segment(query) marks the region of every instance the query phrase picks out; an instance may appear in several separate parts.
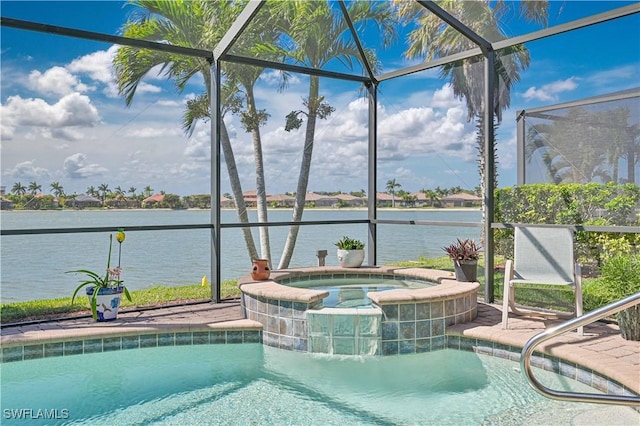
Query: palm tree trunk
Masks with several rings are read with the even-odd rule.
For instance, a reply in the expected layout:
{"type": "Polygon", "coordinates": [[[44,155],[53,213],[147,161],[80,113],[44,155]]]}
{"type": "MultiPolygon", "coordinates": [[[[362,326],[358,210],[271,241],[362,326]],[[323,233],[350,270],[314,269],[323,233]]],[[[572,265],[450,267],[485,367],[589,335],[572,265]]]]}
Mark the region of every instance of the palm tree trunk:
{"type": "MultiPolygon", "coordinates": [[[[252,128],[252,135],[254,151],[254,156],[256,172],[257,212],[258,222],[263,223],[268,223],[266,193],[266,188],[264,176],[263,156],[261,144],[261,138],[259,124],[256,123],[252,128]]],[[[271,255],[269,234],[268,227],[260,227],[259,230],[261,250],[261,258],[268,260],[269,266],[271,266],[271,255]]],[[[249,105],[249,112],[255,115],[256,111],[255,101],[255,97],[253,93],[253,87],[246,87],[247,93],[247,101],[249,105]]]]}
{"type": "MultiPolygon", "coordinates": [[[[235,160],[228,133],[224,121],[221,120],[220,126],[221,134],[221,145],[225,159],[235,203],[240,223],[249,223],[248,216],[241,185],[235,160]]],[[[243,236],[249,257],[250,261],[258,257],[258,255],[250,228],[242,228],[243,236]]],[[[219,203],[219,200],[214,201],[219,203]]]]}
{"type": "MultiPolygon", "coordinates": [[[[309,176],[312,157],[316,123],[317,119],[317,109],[320,102],[318,98],[319,90],[319,78],[311,75],[310,80],[309,97],[308,102],[309,106],[305,136],[305,140],[295,201],[292,217],[292,222],[297,222],[301,220],[304,209],[309,176]]],[[[296,242],[299,229],[299,225],[292,225],[289,230],[278,269],[288,268],[296,242]]]]}

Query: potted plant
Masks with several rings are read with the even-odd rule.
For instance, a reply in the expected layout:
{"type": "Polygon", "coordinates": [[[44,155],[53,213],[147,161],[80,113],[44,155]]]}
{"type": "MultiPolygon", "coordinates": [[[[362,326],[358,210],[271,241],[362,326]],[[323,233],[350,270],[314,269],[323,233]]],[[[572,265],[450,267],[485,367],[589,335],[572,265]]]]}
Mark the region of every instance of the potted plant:
{"type": "Polygon", "coordinates": [[[119,244],[118,251],[118,266],[114,268],[110,268],[113,234],[109,234],[109,248],[107,266],[106,271],[101,274],[85,269],[69,271],[66,273],[81,273],[86,275],[74,292],[72,298],[72,305],[77,294],[81,288],[86,287],[86,293],[89,298],[93,319],[98,322],[116,320],[121,298],[123,293],[130,302],[131,298],[129,291],[123,284],[123,280],[120,279],[121,273],[120,261],[121,259],[121,247],[126,237],[123,229],[118,229],[116,235],[116,239],[119,244]]]}
{"type": "Polygon", "coordinates": [[[442,248],[454,262],[454,267],[456,279],[458,281],[469,282],[477,280],[477,266],[481,248],[474,240],[470,239],[462,240],[458,238],[456,242],[442,248]]]}
{"type": "Polygon", "coordinates": [[[344,236],[343,238],[335,243],[338,248],[337,253],[337,257],[341,267],[352,268],[360,267],[364,259],[365,254],[364,249],[364,242],[344,236]]]}

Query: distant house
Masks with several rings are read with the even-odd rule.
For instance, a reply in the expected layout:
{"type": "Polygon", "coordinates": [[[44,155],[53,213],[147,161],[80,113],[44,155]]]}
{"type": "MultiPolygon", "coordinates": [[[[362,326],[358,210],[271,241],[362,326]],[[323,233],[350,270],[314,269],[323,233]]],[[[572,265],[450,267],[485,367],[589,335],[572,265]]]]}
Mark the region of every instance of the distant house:
{"type": "Polygon", "coordinates": [[[415,201],[414,205],[417,207],[422,207],[426,205],[431,205],[431,200],[427,199],[426,194],[423,192],[414,192],[410,194],[411,196],[415,197],[415,201]]]}
{"type": "MultiPolygon", "coordinates": [[[[393,199],[391,194],[378,192],[376,194],[377,207],[392,207],[393,199]]],[[[397,202],[399,198],[395,197],[396,202],[397,202]]]]}
{"type": "Polygon", "coordinates": [[[350,207],[354,207],[363,206],[366,204],[366,200],[362,197],[358,197],[348,194],[347,194],[342,193],[335,196],[344,205],[346,205],[350,207]]]}
{"type": "Polygon", "coordinates": [[[243,192],[243,196],[245,203],[246,207],[256,207],[257,205],[257,191],[255,190],[248,190],[250,191],[245,191],[243,192]]]}
{"type": "Polygon", "coordinates": [[[233,199],[226,197],[223,194],[220,198],[220,207],[223,208],[229,208],[234,207],[234,203],[233,199]]]}
{"type": "Polygon", "coordinates": [[[163,201],[166,195],[162,194],[155,194],[151,196],[146,198],[142,201],[143,208],[145,206],[152,206],[157,204],[163,201]]]}
{"type": "Polygon", "coordinates": [[[96,197],[86,194],[79,194],[67,202],[71,207],[79,209],[88,208],[96,208],[102,206],[102,201],[96,197]]]}
{"type": "Polygon", "coordinates": [[[0,210],[8,210],[13,209],[13,203],[11,200],[7,199],[2,196],[0,196],[0,210]]]}
{"type": "Polygon", "coordinates": [[[461,192],[461,193],[449,195],[445,197],[440,198],[440,201],[443,207],[480,207],[483,198],[470,194],[461,192]]]}
{"type": "Polygon", "coordinates": [[[293,207],[295,203],[295,197],[290,196],[286,194],[278,194],[274,195],[270,195],[266,197],[266,200],[269,205],[274,205],[278,207],[293,207]]]}
{"type": "Polygon", "coordinates": [[[331,207],[338,204],[340,199],[335,196],[322,195],[312,192],[307,192],[305,199],[305,203],[313,203],[317,207],[331,207]]]}

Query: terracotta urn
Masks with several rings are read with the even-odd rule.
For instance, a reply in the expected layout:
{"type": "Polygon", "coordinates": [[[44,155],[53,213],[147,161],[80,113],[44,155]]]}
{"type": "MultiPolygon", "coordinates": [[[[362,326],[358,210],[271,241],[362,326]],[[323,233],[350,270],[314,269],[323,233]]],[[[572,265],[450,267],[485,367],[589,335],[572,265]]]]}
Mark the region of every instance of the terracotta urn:
{"type": "Polygon", "coordinates": [[[251,275],[254,280],[267,280],[270,275],[270,270],[267,259],[253,259],[253,265],[251,275]]]}

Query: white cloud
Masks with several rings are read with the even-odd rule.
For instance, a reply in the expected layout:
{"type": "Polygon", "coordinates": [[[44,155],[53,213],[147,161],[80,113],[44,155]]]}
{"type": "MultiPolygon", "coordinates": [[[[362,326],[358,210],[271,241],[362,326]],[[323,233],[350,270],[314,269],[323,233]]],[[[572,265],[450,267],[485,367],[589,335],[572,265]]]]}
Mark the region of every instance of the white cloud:
{"type": "Polygon", "coordinates": [[[112,68],[112,60],[118,48],[117,46],[112,46],[106,51],[97,51],[83,56],[72,61],[66,68],[71,72],[88,74],[91,79],[107,84],[113,81],[114,79],[112,68]]]}
{"type": "MultiPolygon", "coordinates": [[[[73,93],[62,98],[54,104],[49,104],[42,99],[25,99],[19,96],[12,96],[7,99],[7,104],[0,107],[3,120],[3,132],[13,133],[15,127],[24,126],[40,127],[44,129],[59,129],[72,126],[83,127],[92,127],[100,121],[97,110],[88,97],[77,93],[73,93]]],[[[66,137],[64,132],[57,132],[55,135],[69,139],[75,139],[79,136],[68,132],[66,137]]],[[[53,132],[45,132],[44,135],[55,136],[53,132]]]]}
{"type": "Polygon", "coordinates": [[[527,100],[531,100],[534,99],[542,101],[557,101],[558,99],[557,93],[575,90],[578,86],[576,77],[571,77],[565,80],[560,80],[544,85],[539,89],[534,86],[529,88],[522,96],[527,100]]]}
{"type": "Polygon", "coordinates": [[[40,179],[47,179],[50,175],[49,171],[46,169],[35,165],[35,160],[30,160],[17,163],[14,167],[3,172],[3,174],[19,181],[24,180],[34,181],[40,179]]]}
{"type": "Polygon", "coordinates": [[[28,82],[29,88],[40,93],[46,94],[63,95],[67,95],[74,92],[85,92],[89,90],[89,87],[79,81],[80,80],[63,67],[56,66],[49,69],[42,73],[34,69],[29,75],[28,82]]]}
{"type": "Polygon", "coordinates": [[[94,176],[101,175],[109,171],[108,169],[96,163],[87,163],[87,156],[82,153],[76,153],[66,158],[63,164],[63,168],[65,176],[74,179],[81,179],[94,176]]]}

